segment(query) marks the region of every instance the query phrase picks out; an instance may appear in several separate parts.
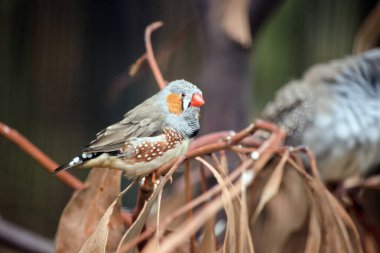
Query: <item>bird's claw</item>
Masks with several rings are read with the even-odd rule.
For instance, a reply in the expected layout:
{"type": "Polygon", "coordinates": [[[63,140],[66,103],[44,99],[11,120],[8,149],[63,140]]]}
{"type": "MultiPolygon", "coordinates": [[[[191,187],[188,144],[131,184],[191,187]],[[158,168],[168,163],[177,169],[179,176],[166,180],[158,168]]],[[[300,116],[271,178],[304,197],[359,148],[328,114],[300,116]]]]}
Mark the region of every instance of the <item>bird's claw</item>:
{"type": "Polygon", "coordinates": [[[158,185],[160,182],[159,175],[155,173],[157,172],[153,172],[152,175],[152,182],[154,185],[158,185]]]}

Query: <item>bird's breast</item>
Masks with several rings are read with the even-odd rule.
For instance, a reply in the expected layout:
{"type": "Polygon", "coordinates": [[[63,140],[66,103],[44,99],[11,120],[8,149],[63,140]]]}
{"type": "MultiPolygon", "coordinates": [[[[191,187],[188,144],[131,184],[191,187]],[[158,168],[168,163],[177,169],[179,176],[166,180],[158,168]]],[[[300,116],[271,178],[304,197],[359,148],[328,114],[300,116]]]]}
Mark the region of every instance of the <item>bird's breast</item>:
{"type": "Polygon", "coordinates": [[[126,176],[131,178],[143,176],[160,167],[177,157],[183,154],[187,151],[189,143],[189,139],[185,139],[178,133],[167,129],[164,134],[154,137],[149,137],[137,138],[126,143],[124,150],[126,156],[122,159],[124,164],[123,166],[126,176]]]}

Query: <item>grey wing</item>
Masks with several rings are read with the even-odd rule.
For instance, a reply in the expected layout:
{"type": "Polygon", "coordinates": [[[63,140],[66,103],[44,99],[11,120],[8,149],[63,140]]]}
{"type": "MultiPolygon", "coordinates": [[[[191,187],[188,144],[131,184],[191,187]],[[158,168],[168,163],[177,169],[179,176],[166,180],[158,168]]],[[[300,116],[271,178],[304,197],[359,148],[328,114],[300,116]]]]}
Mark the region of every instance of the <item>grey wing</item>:
{"type": "Polygon", "coordinates": [[[152,106],[148,100],[136,107],[124,115],[124,119],[108,127],[97,134],[97,138],[88,145],[83,148],[83,152],[109,152],[118,150],[123,147],[127,139],[133,137],[144,137],[153,136],[161,133],[164,122],[164,117],[157,107],[152,106]]]}
{"type": "Polygon", "coordinates": [[[311,123],[313,119],[313,115],[316,108],[315,101],[311,87],[300,81],[293,81],[285,86],[277,92],[274,101],[267,104],[262,114],[263,118],[287,129],[289,138],[287,139],[287,143],[293,145],[299,145],[302,141],[302,134],[311,123]]]}

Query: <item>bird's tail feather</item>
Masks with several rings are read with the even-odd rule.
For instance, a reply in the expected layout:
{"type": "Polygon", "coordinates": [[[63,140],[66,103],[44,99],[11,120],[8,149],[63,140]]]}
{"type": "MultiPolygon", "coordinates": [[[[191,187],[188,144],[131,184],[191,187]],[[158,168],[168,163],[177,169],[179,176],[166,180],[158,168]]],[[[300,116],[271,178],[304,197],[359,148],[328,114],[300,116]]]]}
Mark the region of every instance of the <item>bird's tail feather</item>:
{"type": "Polygon", "coordinates": [[[80,156],[76,156],[78,157],[73,158],[70,163],[66,164],[64,164],[56,168],[53,173],[54,175],[58,174],[58,173],[66,170],[72,168],[77,167],[85,162],[80,156]]]}
{"type": "Polygon", "coordinates": [[[60,172],[68,169],[77,167],[92,159],[96,158],[105,153],[111,156],[115,157],[120,158],[125,156],[125,153],[124,153],[119,150],[114,150],[116,151],[104,152],[96,152],[92,153],[84,152],[80,155],[72,159],[70,163],[62,165],[55,169],[53,173],[55,175],[60,172]]]}

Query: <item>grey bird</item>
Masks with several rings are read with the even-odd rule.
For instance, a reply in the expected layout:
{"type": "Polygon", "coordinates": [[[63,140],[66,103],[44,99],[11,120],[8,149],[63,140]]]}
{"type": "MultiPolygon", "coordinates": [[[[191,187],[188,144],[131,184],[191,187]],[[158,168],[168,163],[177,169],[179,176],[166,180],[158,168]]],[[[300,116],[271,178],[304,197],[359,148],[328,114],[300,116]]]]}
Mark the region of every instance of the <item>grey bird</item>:
{"type": "Polygon", "coordinates": [[[199,131],[200,127],[199,120],[200,107],[204,104],[202,93],[196,86],[184,80],[178,80],[169,83],[166,87],[125,114],[123,119],[119,122],[111,125],[97,134],[96,139],[82,149],[82,153],[74,158],[67,164],[61,166],[56,169],[55,173],[74,167],[86,168],[91,167],[104,167],[122,170],[128,178],[137,179],[146,176],[164,164],[186,152],[190,141],[199,131]]]}
{"type": "Polygon", "coordinates": [[[380,164],[380,49],[374,49],[357,56],[352,56],[339,60],[335,60],[325,64],[315,65],[308,70],[302,79],[290,82],[277,92],[274,100],[267,105],[263,112],[263,117],[287,129],[289,136],[286,141],[288,145],[308,145],[315,154],[322,179],[326,181],[339,181],[355,174],[365,174],[380,164]]]}

